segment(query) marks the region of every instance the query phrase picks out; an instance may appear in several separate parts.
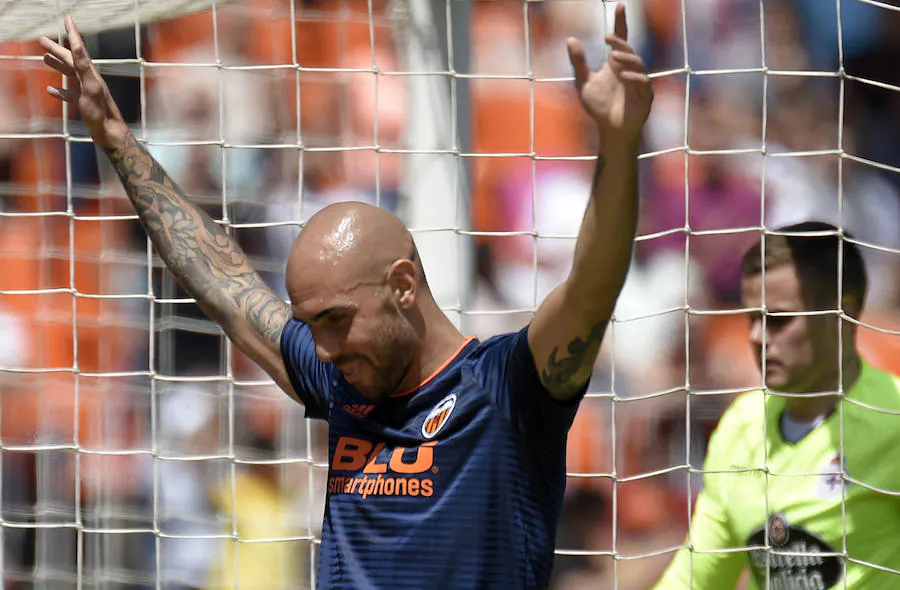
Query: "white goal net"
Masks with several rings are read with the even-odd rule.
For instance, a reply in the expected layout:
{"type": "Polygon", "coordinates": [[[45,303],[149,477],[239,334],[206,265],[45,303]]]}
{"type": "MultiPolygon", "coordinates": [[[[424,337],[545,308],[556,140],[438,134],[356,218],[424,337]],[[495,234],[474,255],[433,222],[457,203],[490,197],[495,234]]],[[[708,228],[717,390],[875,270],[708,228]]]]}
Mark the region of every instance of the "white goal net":
{"type": "MultiPolygon", "coordinates": [[[[112,170],[97,154],[78,118],[43,91],[59,77],[43,65],[36,35],[60,36],[62,15],[73,14],[127,121],[180,186],[236,238],[267,282],[281,294],[287,249],[304,221],[326,203],[360,199],[396,212],[412,229],[439,304],[463,331],[484,337],[522,327],[551,288],[566,277],[590,186],[598,139],[578,103],[564,46],[569,35],[583,40],[592,66],[600,66],[613,3],[602,0],[118,0],[8,0],[0,4],[0,578],[4,588],[314,588],[327,465],[327,427],[311,421],[200,312],[155,256],[112,170]]],[[[569,483],[559,532],[553,588],[650,588],[685,540],[710,432],[735,394],[761,385],[740,302],[740,255],[767,230],[806,218],[824,220],[852,233],[869,266],[870,294],[860,325],[860,350],[873,365],[900,371],[900,60],[900,11],[891,0],[626,0],[632,43],[651,68],[656,98],[641,146],[641,225],[631,272],[569,441],[569,483]]]]}

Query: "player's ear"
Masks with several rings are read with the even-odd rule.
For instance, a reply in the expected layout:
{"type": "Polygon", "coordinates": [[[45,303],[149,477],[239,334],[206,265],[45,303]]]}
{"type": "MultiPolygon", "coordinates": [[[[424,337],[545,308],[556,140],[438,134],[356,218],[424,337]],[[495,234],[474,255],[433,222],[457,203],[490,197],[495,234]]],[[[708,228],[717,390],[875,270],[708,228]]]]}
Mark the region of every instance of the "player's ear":
{"type": "Polygon", "coordinates": [[[393,263],[388,271],[387,279],[388,285],[397,304],[400,309],[408,309],[414,305],[417,291],[417,269],[415,263],[407,259],[399,259],[393,263]]]}

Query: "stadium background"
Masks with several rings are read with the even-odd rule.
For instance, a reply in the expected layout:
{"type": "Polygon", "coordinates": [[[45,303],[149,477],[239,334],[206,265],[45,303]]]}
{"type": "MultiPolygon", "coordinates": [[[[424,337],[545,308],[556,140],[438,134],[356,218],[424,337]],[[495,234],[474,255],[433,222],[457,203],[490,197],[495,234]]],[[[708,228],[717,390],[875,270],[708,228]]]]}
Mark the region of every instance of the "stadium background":
{"type": "MultiPolygon", "coordinates": [[[[110,170],[87,142],[63,142],[62,108],[42,90],[58,80],[36,59],[38,44],[30,40],[0,46],[0,397],[2,575],[4,588],[113,587],[218,588],[301,588],[310,586],[321,519],[326,427],[313,423],[221,338],[155,261],[148,271],[147,242],[110,170]]],[[[889,332],[862,329],[863,348],[874,364],[900,372],[900,293],[900,103],[899,99],[900,13],[885,5],[842,0],[840,42],[834,3],[812,0],[627,0],[632,41],[656,75],[654,108],[643,139],[640,240],[615,325],[570,438],[570,479],[553,588],[647,588],[671,557],[651,554],[682,542],[698,480],[682,467],[702,465],[705,439],[735,391],[759,383],[739,310],[737,263],[741,250],[765,228],[810,217],[839,222],[865,244],[873,284],[864,321],[889,332]]],[[[397,1],[295,0],[295,56],[288,0],[258,0],[140,26],[140,57],[155,64],[298,65],[315,69],[218,70],[214,67],[143,67],[143,77],[110,75],[106,78],[127,119],[151,141],[153,153],[194,200],[228,223],[260,271],[281,293],[283,262],[297,224],[326,203],[352,198],[374,202],[403,214],[410,207],[402,185],[409,99],[406,76],[378,75],[377,98],[373,61],[381,72],[404,70],[395,27],[397,1]],[[219,137],[240,146],[297,142],[299,127],[307,150],[221,147],[219,137]],[[348,148],[373,145],[376,119],[379,145],[396,151],[348,148]]],[[[468,98],[459,103],[469,190],[457,190],[476,234],[463,316],[465,330],[483,337],[523,325],[536,300],[565,275],[573,240],[556,238],[576,232],[592,173],[591,157],[598,141],[570,85],[564,38],[578,35],[599,64],[604,26],[600,1],[528,2],[500,0],[466,3],[468,73],[458,79],[468,98]]],[[[87,37],[93,58],[130,59],[138,56],[134,27],[87,37]]],[[[85,134],[73,117],[64,127],[75,136],[85,134]]]]}

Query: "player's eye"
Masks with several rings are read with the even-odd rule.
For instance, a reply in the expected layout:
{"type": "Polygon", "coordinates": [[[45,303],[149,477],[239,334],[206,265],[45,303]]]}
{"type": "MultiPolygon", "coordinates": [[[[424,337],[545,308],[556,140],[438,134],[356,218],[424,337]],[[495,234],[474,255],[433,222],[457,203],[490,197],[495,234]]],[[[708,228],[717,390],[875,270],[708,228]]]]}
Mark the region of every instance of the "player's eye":
{"type": "Polygon", "coordinates": [[[326,318],[327,323],[332,326],[338,326],[342,324],[347,317],[347,313],[330,313],[326,318]]]}
{"type": "Polygon", "coordinates": [[[766,319],[766,323],[769,330],[777,332],[786,327],[794,318],[794,316],[782,315],[769,315],[766,319]]]}

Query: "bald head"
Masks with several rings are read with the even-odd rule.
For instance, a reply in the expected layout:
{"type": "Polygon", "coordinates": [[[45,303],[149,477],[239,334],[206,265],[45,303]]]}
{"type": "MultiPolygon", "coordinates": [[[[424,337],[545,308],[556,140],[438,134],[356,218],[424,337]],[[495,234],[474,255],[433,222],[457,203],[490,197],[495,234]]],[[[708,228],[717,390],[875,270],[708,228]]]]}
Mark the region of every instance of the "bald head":
{"type": "Polygon", "coordinates": [[[326,207],[310,219],[294,243],[287,265],[287,286],[294,318],[308,325],[319,361],[332,364],[350,384],[369,399],[380,400],[393,393],[412,390],[441,366],[462,344],[464,338],[439,307],[428,289],[412,236],[400,219],[385,211],[363,203],[342,203],[326,207]]]}
{"type": "Polygon", "coordinates": [[[421,269],[411,233],[397,217],[382,209],[360,202],[346,202],[327,206],[311,217],[293,245],[287,264],[287,280],[289,293],[302,292],[309,283],[321,284],[326,281],[335,283],[334,288],[338,290],[350,290],[362,284],[383,281],[394,263],[401,259],[413,262],[417,275],[421,278],[421,269]]]}

